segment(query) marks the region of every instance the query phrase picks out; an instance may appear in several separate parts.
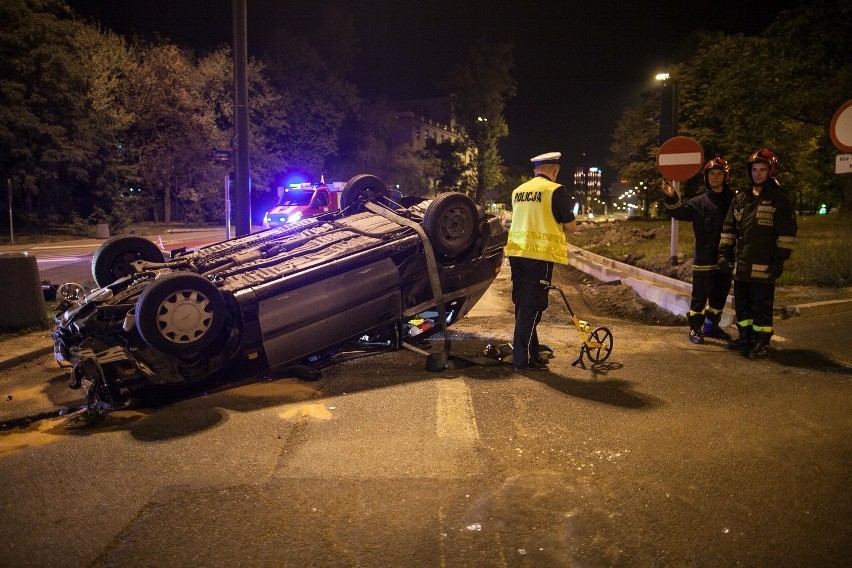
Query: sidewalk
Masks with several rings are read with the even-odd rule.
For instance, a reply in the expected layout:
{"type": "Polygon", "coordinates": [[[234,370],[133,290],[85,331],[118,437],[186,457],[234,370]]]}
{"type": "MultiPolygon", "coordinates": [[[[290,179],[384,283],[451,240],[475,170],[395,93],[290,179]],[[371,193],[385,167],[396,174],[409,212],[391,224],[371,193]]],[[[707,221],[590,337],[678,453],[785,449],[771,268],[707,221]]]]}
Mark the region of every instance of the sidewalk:
{"type": "Polygon", "coordinates": [[[0,371],[10,368],[22,363],[35,359],[53,352],[53,342],[50,334],[52,330],[44,330],[10,338],[0,342],[0,371]]]}
{"type": "MultiPolygon", "coordinates": [[[[159,245],[161,239],[165,245],[181,240],[190,235],[225,240],[225,226],[195,228],[191,227],[181,228],[160,229],[146,226],[136,227],[132,226],[120,233],[111,235],[111,237],[120,236],[137,236],[145,238],[159,245]]],[[[47,250],[75,248],[90,248],[95,249],[107,239],[88,237],[80,237],[72,239],[20,244],[0,244],[0,253],[47,250]]],[[[261,228],[253,227],[253,232],[261,228]]]]}

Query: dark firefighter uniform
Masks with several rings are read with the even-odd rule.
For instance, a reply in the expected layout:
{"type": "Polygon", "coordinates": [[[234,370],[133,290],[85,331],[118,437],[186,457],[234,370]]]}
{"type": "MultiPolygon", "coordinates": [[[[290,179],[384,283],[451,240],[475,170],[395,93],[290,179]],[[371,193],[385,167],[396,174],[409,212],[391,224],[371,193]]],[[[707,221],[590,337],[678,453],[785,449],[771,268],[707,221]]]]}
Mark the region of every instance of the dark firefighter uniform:
{"type": "MultiPolygon", "coordinates": [[[[707,188],[703,193],[684,202],[677,194],[671,197],[665,196],[665,206],[668,214],[675,219],[692,223],[695,241],[693,264],[691,303],[688,317],[690,325],[690,339],[696,343],[703,342],[702,336],[730,339],[719,326],[722,314],[731,286],[731,274],[720,270],[718,264],[718,250],[723,224],[733,198],[733,194],[725,181],[722,192],[713,192],[706,183],[707,170],[717,167],[712,160],[705,167],[705,184],[707,188]]],[[[724,162],[723,170],[727,172],[727,162],[724,162]]]]}
{"type": "Polygon", "coordinates": [[[569,223],[575,219],[567,190],[559,184],[539,175],[515,189],[512,194],[513,217],[505,252],[511,265],[512,297],[515,308],[515,325],[513,341],[513,364],[516,369],[525,369],[539,362],[539,346],[536,327],[548,305],[548,292],[554,263],[567,264],[567,241],[562,223],[569,223]]]}
{"type": "Polygon", "coordinates": [[[736,194],[723,226],[719,249],[719,263],[732,263],[734,270],[734,292],[737,326],[741,337],[729,348],[750,349],[748,357],[763,356],[772,333],[775,282],[783,270],[783,264],[790,256],[794,247],[797,228],[795,213],[789,200],[772,177],[764,186],[759,195],[754,195],[751,188],[736,194]]]}

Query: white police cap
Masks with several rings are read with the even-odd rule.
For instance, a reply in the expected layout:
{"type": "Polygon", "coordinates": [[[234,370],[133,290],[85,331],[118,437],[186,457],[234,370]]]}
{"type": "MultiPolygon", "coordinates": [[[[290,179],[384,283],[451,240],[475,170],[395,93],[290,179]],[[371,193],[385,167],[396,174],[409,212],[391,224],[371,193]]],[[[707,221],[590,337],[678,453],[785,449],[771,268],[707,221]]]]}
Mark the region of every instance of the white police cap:
{"type": "Polygon", "coordinates": [[[532,158],[531,161],[535,167],[536,166],[547,164],[558,164],[561,157],[561,152],[550,152],[549,153],[545,153],[532,158]]]}

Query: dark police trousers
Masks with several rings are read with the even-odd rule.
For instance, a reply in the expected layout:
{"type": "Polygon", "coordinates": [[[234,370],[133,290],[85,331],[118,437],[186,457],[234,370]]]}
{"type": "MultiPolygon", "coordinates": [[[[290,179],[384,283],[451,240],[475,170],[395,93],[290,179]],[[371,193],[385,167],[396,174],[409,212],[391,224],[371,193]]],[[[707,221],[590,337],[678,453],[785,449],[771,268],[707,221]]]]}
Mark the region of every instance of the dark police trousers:
{"type": "Polygon", "coordinates": [[[553,267],[552,262],[516,257],[508,257],[511,269],[512,291],[512,300],[515,306],[515,324],[513,340],[513,366],[524,369],[529,363],[530,357],[538,358],[539,346],[536,327],[548,305],[548,291],[546,287],[550,285],[553,267]]]}

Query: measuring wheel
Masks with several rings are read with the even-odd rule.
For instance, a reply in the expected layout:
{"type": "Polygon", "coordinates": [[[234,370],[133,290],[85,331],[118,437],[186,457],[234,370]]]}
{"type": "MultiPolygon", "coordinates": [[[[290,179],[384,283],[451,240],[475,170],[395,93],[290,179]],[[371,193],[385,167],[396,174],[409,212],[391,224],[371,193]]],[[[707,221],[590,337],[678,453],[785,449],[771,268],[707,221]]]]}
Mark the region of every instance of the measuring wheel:
{"type": "Polygon", "coordinates": [[[608,359],[613,349],[613,336],[609,329],[602,327],[594,330],[590,335],[586,344],[584,345],[586,353],[590,361],[594,363],[601,363],[608,359]],[[587,344],[594,344],[591,347],[587,344]]]}

